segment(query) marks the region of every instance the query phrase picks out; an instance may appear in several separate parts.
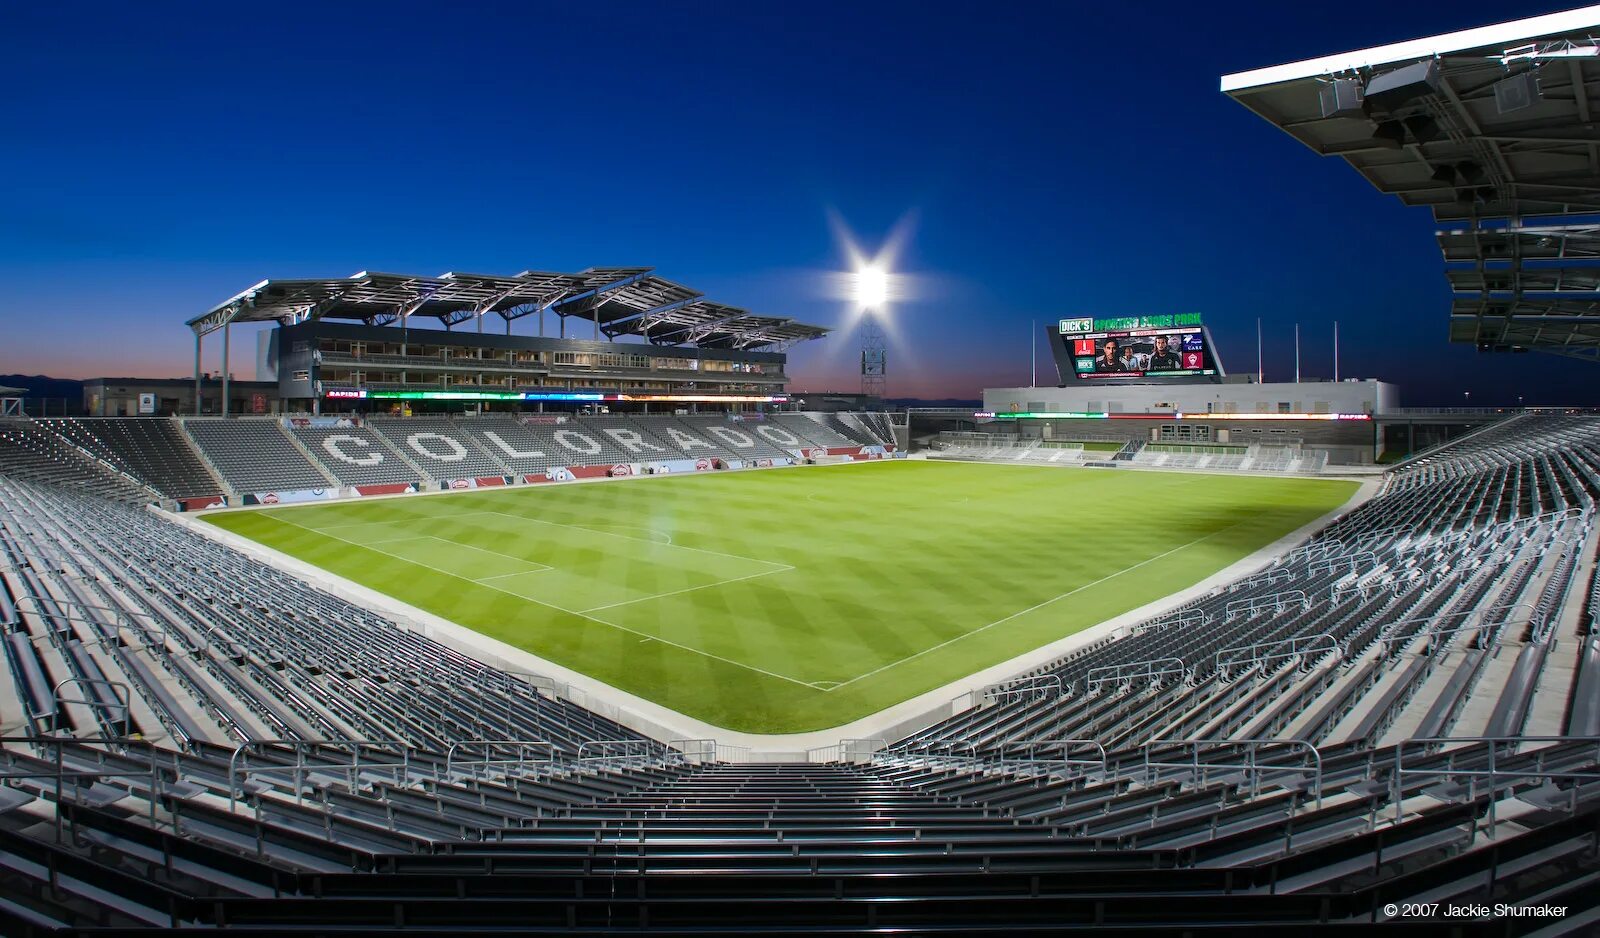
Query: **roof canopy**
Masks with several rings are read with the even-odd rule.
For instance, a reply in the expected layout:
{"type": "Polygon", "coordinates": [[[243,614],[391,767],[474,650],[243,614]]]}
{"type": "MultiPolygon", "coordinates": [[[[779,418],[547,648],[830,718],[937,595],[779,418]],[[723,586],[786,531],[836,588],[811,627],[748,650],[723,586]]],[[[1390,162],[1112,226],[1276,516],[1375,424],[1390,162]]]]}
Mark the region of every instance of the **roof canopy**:
{"type": "Polygon", "coordinates": [[[1321,155],[1341,157],[1377,188],[1409,205],[1428,206],[1441,228],[1437,235],[1453,293],[1450,338],[1489,350],[1534,349],[1600,360],[1600,130],[1593,112],[1600,107],[1600,5],[1226,76],[1221,90],[1321,155]]]}
{"type": "Polygon", "coordinates": [[[438,319],[445,328],[496,313],[508,322],[526,315],[547,311],[594,322],[608,338],[636,334],[658,344],[690,344],[702,347],[749,349],[787,345],[825,335],[829,330],[705,300],[698,291],[655,275],[649,267],[591,268],[575,274],[529,271],[510,276],[450,272],[433,277],[363,271],[344,279],[264,280],[187,323],[200,336],[235,322],[278,322],[287,324],[323,318],[357,320],[373,325],[385,325],[419,316],[438,319]]]}

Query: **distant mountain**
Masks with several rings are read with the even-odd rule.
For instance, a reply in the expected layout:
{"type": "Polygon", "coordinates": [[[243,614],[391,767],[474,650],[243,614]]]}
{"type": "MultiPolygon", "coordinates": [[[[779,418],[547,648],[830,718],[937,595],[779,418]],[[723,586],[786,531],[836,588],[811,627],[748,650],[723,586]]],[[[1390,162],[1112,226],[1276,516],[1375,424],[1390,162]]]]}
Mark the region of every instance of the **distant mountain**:
{"type": "Polygon", "coordinates": [[[38,375],[0,374],[0,387],[21,388],[27,392],[27,396],[43,398],[65,398],[81,400],[83,384],[80,380],[52,378],[48,376],[38,375]]]}

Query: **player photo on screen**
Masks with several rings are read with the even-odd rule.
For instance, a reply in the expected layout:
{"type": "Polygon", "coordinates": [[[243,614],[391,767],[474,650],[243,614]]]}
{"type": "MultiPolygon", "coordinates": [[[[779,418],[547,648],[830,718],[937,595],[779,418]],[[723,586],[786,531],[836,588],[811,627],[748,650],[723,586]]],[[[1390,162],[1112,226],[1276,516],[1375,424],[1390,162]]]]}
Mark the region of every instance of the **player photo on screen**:
{"type": "Polygon", "coordinates": [[[1075,370],[1079,377],[1132,377],[1172,375],[1179,376],[1204,372],[1208,368],[1202,331],[1196,329],[1102,334],[1069,339],[1072,349],[1075,370]]]}

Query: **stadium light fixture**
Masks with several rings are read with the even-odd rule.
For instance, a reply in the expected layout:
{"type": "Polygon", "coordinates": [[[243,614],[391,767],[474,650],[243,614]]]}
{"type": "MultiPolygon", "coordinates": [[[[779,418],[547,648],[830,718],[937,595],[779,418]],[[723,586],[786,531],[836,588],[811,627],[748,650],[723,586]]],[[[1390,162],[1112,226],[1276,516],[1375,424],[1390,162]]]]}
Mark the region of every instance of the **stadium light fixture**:
{"type": "Polygon", "coordinates": [[[889,275],[882,267],[874,264],[860,266],[855,273],[854,284],[854,294],[857,303],[864,308],[875,309],[881,308],[888,301],[889,289],[889,275]]]}

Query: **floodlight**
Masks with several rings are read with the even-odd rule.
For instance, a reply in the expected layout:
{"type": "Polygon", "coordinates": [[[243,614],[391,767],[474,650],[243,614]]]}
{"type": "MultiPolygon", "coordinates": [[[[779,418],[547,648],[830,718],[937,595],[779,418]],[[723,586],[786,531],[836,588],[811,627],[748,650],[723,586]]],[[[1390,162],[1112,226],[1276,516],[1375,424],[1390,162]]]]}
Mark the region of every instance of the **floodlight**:
{"type": "Polygon", "coordinates": [[[854,291],[856,302],[863,307],[870,308],[880,307],[888,300],[888,274],[878,266],[867,265],[858,269],[855,274],[854,291]]]}

